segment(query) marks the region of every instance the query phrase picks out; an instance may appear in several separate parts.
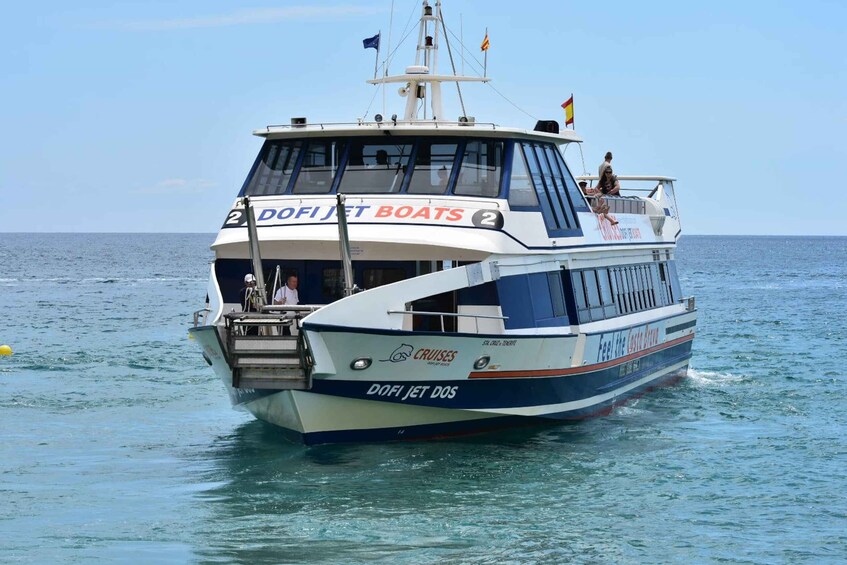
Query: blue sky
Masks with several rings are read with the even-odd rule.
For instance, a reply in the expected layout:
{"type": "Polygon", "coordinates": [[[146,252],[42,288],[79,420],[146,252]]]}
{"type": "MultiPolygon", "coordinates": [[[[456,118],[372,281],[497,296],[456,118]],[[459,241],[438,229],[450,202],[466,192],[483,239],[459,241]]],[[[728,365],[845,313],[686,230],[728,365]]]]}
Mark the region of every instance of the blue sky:
{"type": "MultiPolygon", "coordinates": [[[[374,50],[363,50],[361,40],[381,30],[387,43],[392,2],[229,2],[215,1],[60,2],[6,3],[0,29],[0,91],[4,102],[0,106],[0,231],[87,232],[213,232],[219,228],[260,146],[251,130],[304,115],[311,121],[352,121],[365,114],[377,88],[363,83],[373,75],[374,50]]],[[[447,1],[443,8],[449,26],[477,57],[486,26],[491,38],[488,66],[493,86],[467,85],[464,91],[469,116],[503,125],[532,128],[536,118],[563,119],[560,103],[574,93],[576,130],[582,137],[586,168],[593,173],[606,150],[614,151],[616,173],[675,175],[684,231],[694,234],[847,234],[847,199],[842,166],[847,160],[847,42],[845,2],[605,2],[495,2],[447,1]]],[[[395,1],[392,41],[395,45],[418,2],[395,1]]],[[[400,49],[391,69],[400,71],[413,58],[413,36],[400,49]]],[[[387,113],[402,113],[402,100],[390,89],[387,113]]],[[[582,171],[578,150],[565,153],[576,174],[582,171]]],[[[381,93],[367,115],[383,110],[381,93]]]]}

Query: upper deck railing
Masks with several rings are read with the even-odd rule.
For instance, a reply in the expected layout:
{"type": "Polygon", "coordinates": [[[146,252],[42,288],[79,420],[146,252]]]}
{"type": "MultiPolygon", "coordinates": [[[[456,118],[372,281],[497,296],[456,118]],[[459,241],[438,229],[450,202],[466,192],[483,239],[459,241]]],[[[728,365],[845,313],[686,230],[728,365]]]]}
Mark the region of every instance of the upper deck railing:
{"type": "Polygon", "coordinates": [[[345,129],[366,128],[386,129],[393,127],[413,127],[417,128],[428,127],[436,129],[460,128],[470,128],[491,130],[504,129],[501,125],[491,122],[477,122],[472,120],[464,121],[439,121],[402,120],[393,118],[386,120],[359,120],[355,122],[328,122],[293,124],[271,124],[260,130],[256,130],[256,133],[267,133],[297,131],[332,131],[345,129]]]}
{"type": "MultiPolygon", "coordinates": [[[[628,213],[633,214],[648,214],[653,212],[652,206],[648,206],[648,200],[654,197],[659,189],[664,186],[666,191],[676,179],[668,176],[632,175],[617,175],[617,179],[620,184],[620,195],[587,195],[586,199],[594,210],[601,199],[609,207],[608,211],[614,214],[628,213]],[[631,185],[627,186],[627,182],[636,182],[649,186],[644,187],[631,185]],[[648,183],[657,183],[650,187],[648,183]]],[[[595,175],[583,175],[576,177],[577,181],[587,181],[590,188],[597,189],[591,185],[600,179],[595,175]]]]}

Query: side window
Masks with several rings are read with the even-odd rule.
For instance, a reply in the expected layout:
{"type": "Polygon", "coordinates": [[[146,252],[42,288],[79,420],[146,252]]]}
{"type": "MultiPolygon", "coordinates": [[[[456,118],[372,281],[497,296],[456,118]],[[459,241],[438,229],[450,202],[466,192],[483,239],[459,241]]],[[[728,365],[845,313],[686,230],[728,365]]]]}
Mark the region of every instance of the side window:
{"type": "Polygon", "coordinates": [[[301,194],[321,194],[330,192],[338,170],[340,158],[343,153],[344,141],[328,140],[314,138],[309,140],[303,156],[303,160],[295,184],[291,192],[301,194]]]}
{"type": "Polygon", "coordinates": [[[337,300],[343,297],[343,286],[341,270],[340,268],[325,268],[322,272],[322,293],[325,299],[331,301],[337,300]]]}
{"type": "Polygon", "coordinates": [[[650,265],[640,265],[640,272],[645,292],[646,303],[648,308],[653,308],[656,306],[653,293],[653,289],[651,284],[651,279],[648,270],[650,265]]]}
{"type": "Polygon", "coordinates": [[[532,185],[526,165],[526,162],[520,144],[515,143],[513,154],[508,199],[510,206],[538,206],[538,199],[535,190],[532,185]]]}
{"type": "Polygon", "coordinates": [[[628,277],[628,271],[626,267],[620,267],[619,274],[624,296],[625,308],[626,313],[631,313],[635,311],[632,294],[632,288],[631,283],[628,277]]]}
{"type": "Polygon", "coordinates": [[[569,220],[568,216],[565,212],[565,205],[567,204],[562,202],[562,196],[557,189],[556,185],[552,176],[550,166],[542,146],[533,145],[540,167],[541,173],[552,205],[552,209],[557,218],[557,223],[564,228],[569,228],[573,225],[569,220]]]}
{"type": "Polygon", "coordinates": [[[596,271],[592,269],[583,271],[583,278],[586,291],[586,295],[590,311],[591,320],[597,320],[604,319],[599,288],[597,280],[596,271]]]}
{"type": "Polygon", "coordinates": [[[550,195],[542,178],[541,171],[534,151],[531,144],[525,143],[522,146],[531,179],[541,205],[542,211],[547,229],[557,231],[565,228],[560,223],[559,216],[554,212],[555,208],[551,199],[550,195]]]}
{"type": "Polygon", "coordinates": [[[670,287],[670,281],[667,270],[667,266],[664,262],[658,264],[659,277],[660,285],[660,289],[665,306],[673,303],[670,287]]]}
{"type": "Polygon", "coordinates": [[[644,309],[642,290],[639,279],[637,275],[637,267],[631,266],[627,268],[627,269],[632,285],[634,297],[635,310],[640,311],[644,309]]]}
{"type": "Polygon", "coordinates": [[[654,303],[657,306],[662,306],[666,305],[662,297],[662,292],[658,277],[658,266],[655,262],[650,264],[647,266],[648,272],[648,277],[650,281],[654,303]]]}
{"type": "Polygon", "coordinates": [[[566,222],[569,227],[576,227],[578,224],[573,211],[573,207],[566,193],[565,181],[561,170],[558,165],[558,152],[552,144],[544,144],[544,153],[549,165],[552,181],[551,186],[555,186],[556,190],[556,194],[561,204],[565,216],[566,222]]]}
{"type": "Polygon", "coordinates": [[[565,162],[564,158],[559,150],[553,146],[551,146],[552,153],[551,158],[551,165],[558,166],[561,172],[561,177],[564,183],[564,188],[567,193],[574,208],[580,211],[588,211],[585,198],[578,187],[565,162]]]}
{"type": "Polygon", "coordinates": [[[571,278],[574,295],[575,303],[577,310],[579,323],[584,323],[590,321],[590,319],[583,281],[582,272],[578,271],[571,271],[571,278]]]}
{"type": "Polygon", "coordinates": [[[617,315],[621,315],[625,313],[624,311],[622,291],[619,285],[619,268],[609,268],[609,278],[611,285],[611,290],[615,307],[615,311],[617,315]]]}
{"type": "Polygon", "coordinates": [[[466,143],[454,191],[455,195],[479,196],[496,198],[499,194],[503,152],[503,142],[492,140],[470,140],[466,143]]]}
{"type": "Polygon", "coordinates": [[[368,268],[363,270],[363,280],[364,288],[368,289],[400,281],[406,279],[406,273],[404,269],[400,268],[368,268]]]}
{"type": "Polygon", "coordinates": [[[677,271],[675,261],[672,260],[667,263],[669,277],[671,302],[674,303],[678,302],[682,299],[682,295],[677,271]]]}
{"type": "Polygon", "coordinates": [[[609,318],[616,315],[615,303],[613,297],[611,284],[608,271],[604,268],[596,270],[603,309],[604,318],[609,318]]]}
{"type": "Polygon", "coordinates": [[[564,300],[564,296],[561,279],[559,272],[548,272],[548,278],[552,302],[554,317],[566,316],[566,310],[564,300]]]}

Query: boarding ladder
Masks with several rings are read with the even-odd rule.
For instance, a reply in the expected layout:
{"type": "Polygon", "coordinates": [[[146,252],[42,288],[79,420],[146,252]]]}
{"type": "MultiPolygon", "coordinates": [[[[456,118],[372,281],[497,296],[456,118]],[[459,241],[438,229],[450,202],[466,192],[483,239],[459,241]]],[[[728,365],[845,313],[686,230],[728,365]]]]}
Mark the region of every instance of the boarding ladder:
{"type": "Polygon", "coordinates": [[[311,370],[314,363],[305,336],[301,331],[298,335],[283,335],[283,328],[296,324],[298,320],[275,312],[247,312],[225,314],[226,343],[227,355],[232,373],[232,384],[234,388],[246,389],[311,390],[311,370]]]}

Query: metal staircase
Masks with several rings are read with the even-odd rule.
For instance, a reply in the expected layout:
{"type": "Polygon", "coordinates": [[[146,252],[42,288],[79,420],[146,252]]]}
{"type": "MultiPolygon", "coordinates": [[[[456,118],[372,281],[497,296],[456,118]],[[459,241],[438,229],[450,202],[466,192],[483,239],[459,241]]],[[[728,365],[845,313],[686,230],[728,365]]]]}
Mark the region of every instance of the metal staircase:
{"type": "Polygon", "coordinates": [[[309,390],[311,386],[311,370],[313,362],[303,333],[298,336],[282,335],[282,328],[291,325],[292,319],[276,314],[244,313],[233,313],[225,316],[225,322],[227,341],[226,347],[227,355],[232,372],[232,386],[236,388],[291,390],[309,390]]]}

